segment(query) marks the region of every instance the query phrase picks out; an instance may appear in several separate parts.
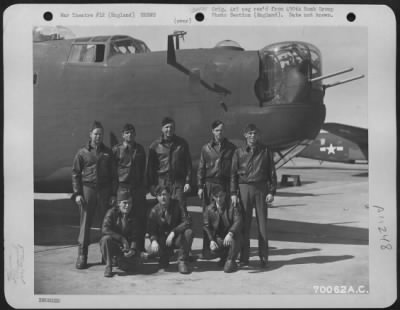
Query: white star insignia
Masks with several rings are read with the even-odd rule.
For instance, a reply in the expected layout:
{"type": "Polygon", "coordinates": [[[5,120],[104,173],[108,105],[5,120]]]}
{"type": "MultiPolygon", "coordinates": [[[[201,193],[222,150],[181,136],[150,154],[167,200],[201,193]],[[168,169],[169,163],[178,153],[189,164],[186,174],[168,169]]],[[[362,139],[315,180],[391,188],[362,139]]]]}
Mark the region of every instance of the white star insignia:
{"type": "Polygon", "coordinates": [[[335,154],[336,147],[335,147],[331,144],[330,143],[329,147],[326,148],[328,152],[328,156],[330,154],[335,154]]]}

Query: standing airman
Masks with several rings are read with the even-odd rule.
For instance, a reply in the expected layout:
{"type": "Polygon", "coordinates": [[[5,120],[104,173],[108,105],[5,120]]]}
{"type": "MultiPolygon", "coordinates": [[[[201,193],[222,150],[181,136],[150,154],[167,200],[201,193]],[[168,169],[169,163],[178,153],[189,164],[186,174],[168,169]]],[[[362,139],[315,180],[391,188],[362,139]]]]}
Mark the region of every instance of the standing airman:
{"type": "Polygon", "coordinates": [[[116,173],[112,152],[110,149],[103,144],[103,136],[104,130],[101,122],[95,121],[89,133],[90,141],[78,151],[73,161],[72,172],[72,180],[73,192],[72,199],[74,199],[79,208],[80,214],[80,230],[78,240],[78,257],[76,263],[76,269],[82,269],[87,268],[87,263],[88,247],[90,243],[90,231],[95,213],[99,213],[102,220],[109,207],[114,204],[117,190],[116,173]]]}
{"type": "Polygon", "coordinates": [[[232,204],[236,206],[241,202],[243,209],[244,224],[243,235],[243,243],[240,255],[240,266],[247,266],[249,262],[250,230],[252,218],[253,208],[255,208],[259,234],[258,241],[260,264],[262,268],[266,267],[268,260],[268,241],[266,221],[267,221],[267,209],[264,205],[273,201],[276,188],[276,173],[272,153],[267,147],[258,141],[259,137],[259,130],[254,124],[250,124],[245,128],[244,135],[246,140],[246,144],[235,151],[232,161],[231,180],[231,194],[232,204]]]}

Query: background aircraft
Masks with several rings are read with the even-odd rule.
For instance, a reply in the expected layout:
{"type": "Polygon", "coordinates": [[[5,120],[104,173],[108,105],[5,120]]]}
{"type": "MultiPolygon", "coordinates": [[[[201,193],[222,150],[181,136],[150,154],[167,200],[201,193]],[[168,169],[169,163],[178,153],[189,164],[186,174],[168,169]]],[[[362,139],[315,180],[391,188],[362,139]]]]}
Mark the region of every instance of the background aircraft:
{"type": "Polygon", "coordinates": [[[237,144],[241,143],[243,126],[254,122],[263,132],[262,141],[273,148],[276,153],[276,164],[284,163],[309,145],[317,135],[325,119],[325,106],[323,102],[326,88],[348,82],[362,76],[327,85],[322,85],[322,80],[351,70],[345,70],[322,76],[320,50],[310,43],[291,41],[269,45],[257,51],[246,51],[234,41],[222,41],[213,48],[179,50],[179,40],[186,33],[176,32],[168,37],[168,51],[151,52],[143,41],[124,35],[86,37],[66,40],[59,36],[50,36],[51,40],[33,42],[34,62],[33,75],[34,99],[34,183],[36,192],[71,192],[71,164],[76,151],[87,141],[90,124],[95,120],[101,121],[105,127],[105,144],[114,145],[120,136],[120,129],[125,122],[135,123],[139,142],[147,148],[154,139],[160,135],[160,121],[165,116],[171,116],[177,122],[177,134],[185,137],[188,141],[195,165],[201,147],[210,137],[209,123],[218,118],[226,122],[230,139],[237,144]]]}
{"type": "Polygon", "coordinates": [[[351,163],[368,163],[368,129],[335,123],[324,123],[321,131],[316,138],[310,145],[297,155],[298,157],[302,157],[325,161],[351,163]]]}

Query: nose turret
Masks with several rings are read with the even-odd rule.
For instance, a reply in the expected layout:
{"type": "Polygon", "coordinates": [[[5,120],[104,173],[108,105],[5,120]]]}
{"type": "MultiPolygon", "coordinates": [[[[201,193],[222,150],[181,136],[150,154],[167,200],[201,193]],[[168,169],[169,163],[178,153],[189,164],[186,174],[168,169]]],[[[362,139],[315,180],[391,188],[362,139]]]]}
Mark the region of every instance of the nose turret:
{"type": "Polygon", "coordinates": [[[283,42],[267,46],[259,51],[260,63],[260,75],[255,87],[256,95],[261,106],[272,104],[323,104],[323,100],[324,90],[320,81],[312,83],[312,79],[321,75],[321,55],[319,50],[311,44],[303,42],[283,42]]]}

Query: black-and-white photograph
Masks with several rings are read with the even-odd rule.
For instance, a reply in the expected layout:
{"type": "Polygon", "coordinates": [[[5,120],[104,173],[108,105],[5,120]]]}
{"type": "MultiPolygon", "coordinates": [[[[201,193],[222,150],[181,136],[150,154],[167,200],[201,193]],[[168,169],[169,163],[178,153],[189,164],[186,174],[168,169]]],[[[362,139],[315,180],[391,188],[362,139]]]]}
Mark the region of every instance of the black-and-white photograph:
{"type": "MultiPolygon", "coordinates": [[[[382,206],[371,204],[369,125],[371,117],[368,106],[370,92],[369,27],[351,24],[353,16],[347,15],[347,25],[242,25],[238,23],[222,25],[201,24],[203,16],[194,13],[190,21],[176,17],[172,24],[132,25],[105,22],[101,24],[35,22],[32,26],[32,57],[33,153],[33,219],[33,294],[44,302],[60,302],[58,295],[90,295],[227,297],[233,295],[257,296],[290,295],[369,295],[371,288],[371,217],[380,215],[382,206]]],[[[92,16],[74,10],[75,18],[99,18],[130,19],[137,11],[99,10],[92,16]]],[[[215,18],[230,15],[247,18],[244,9],[232,12],[222,6],[205,11],[215,18]]],[[[251,9],[251,15],[279,14],[296,14],[286,9],[259,6],[251,9]]],[[[332,14],[328,7],[301,5],[301,14],[332,14]]],[[[387,237],[378,245],[389,252],[395,243],[387,237]]],[[[30,249],[14,247],[12,256],[19,258],[30,249]]],[[[15,280],[19,271],[17,259],[16,272],[9,275],[15,280]]],[[[246,298],[236,306],[246,306],[246,298]]]]}
{"type": "Polygon", "coordinates": [[[34,75],[34,160],[35,192],[40,194],[35,200],[35,292],[39,294],[96,294],[100,293],[169,294],[306,294],[325,289],[332,283],[368,292],[368,224],[367,29],[362,27],[282,27],[182,27],[178,30],[174,27],[61,27],[49,28],[38,26],[33,29],[34,75]],[[68,193],[65,198],[45,193],[68,193]]]}

